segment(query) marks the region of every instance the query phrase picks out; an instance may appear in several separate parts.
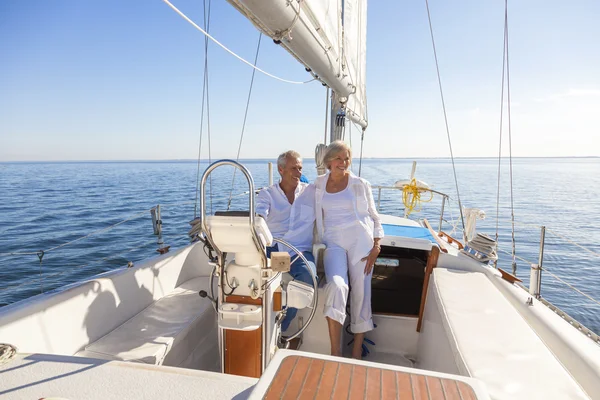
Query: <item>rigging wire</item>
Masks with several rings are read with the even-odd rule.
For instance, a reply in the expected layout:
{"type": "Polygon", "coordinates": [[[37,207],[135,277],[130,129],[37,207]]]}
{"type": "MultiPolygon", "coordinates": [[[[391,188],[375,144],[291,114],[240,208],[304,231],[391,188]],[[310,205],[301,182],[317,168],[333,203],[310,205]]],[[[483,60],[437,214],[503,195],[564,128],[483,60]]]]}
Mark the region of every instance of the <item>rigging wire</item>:
{"type": "Polygon", "coordinates": [[[15,285],[3,287],[0,287],[0,292],[6,291],[10,289],[15,289],[24,286],[29,285],[33,285],[42,282],[42,280],[47,280],[51,278],[59,276],[67,272],[75,270],[84,268],[102,261],[104,261],[121,256],[122,255],[131,251],[135,250],[155,244],[155,240],[153,240],[136,247],[131,248],[117,254],[112,254],[106,257],[96,260],[92,261],[88,263],[73,267],[65,269],[59,272],[53,274],[47,275],[41,278],[35,279],[28,281],[15,285]]]}
{"type": "Polygon", "coordinates": [[[361,132],[360,152],[359,165],[359,170],[358,174],[359,178],[361,176],[361,172],[363,155],[363,151],[364,135],[366,128],[363,128],[358,125],[353,121],[349,120],[355,127],[357,130],[361,132]]]}
{"type": "Polygon", "coordinates": [[[548,232],[555,235],[560,238],[576,246],[593,255],[597,257],[600,257],[600,253],[594,251],[584,246],[579,244],[563,235],[553,230],[546,228],[546,232],[548,232]]]}
{"type": "MultiPolygon", "coordinates": [[[[499,140],[498,160],[497,193],[496,216],[496,230],[495,237],[496,245],[499,246],[499,212],[500,190],[501,166],[502,142],[503,125],[504,105],[504,97],[505,77],[506,55],[506,33],[503,40],[503,52],[502,67],[501,90],[500,115],[499,140]]],[[[497,267],[497,258],[494,262],[494,266],[497,267]]],[[[506,30],[506,23],[505,28],[506,30]]]]}
{"type": "MultiPolygon", "coordinates": [[[[207,126],[208,148],[208,161],[209,165],[212,164],[211,145],[211,140],[210,117],[209,96],[209,92],[208,81],[209,83],[208,74],[208,66],[207,64],[206,75],[206,88],[207,86],[206,95],[206,99],[207,121],[207,126]]],[[[209,177],[210,206],[210,213],[213,214],[213,186],[212,173],[209,177]]]]}
{"type": "MultiPolygon", "coordinates": [[[[62,248],[79,241],[114,228],[124,223],[140,217],[153,209],[153,207],[131,215],[125,219],[106,227],[99,229],[88,234],[45,250],[21,252],[12,252],[0,253],[0,258],[16,256],[36,255],[39,257],[40,253],[47,253],[62,248]]],[[[180,202],[166,203],[160,205],[162,208],[186,205],[192,205],[196,203],[193,201],[184,201],[180,202]]],[[[250,191],[245,191],[232,197],[234,198],[244,196],[246,196],[250,191]]],[[[229,198],[226,196],[214,198],[214,201],[223,201],[229,198]]],[[[256,190],[261,190],[260,188],[256,190]]]]}
{"type": "MultiPolygon", "coordinates": [[[[549,274],[554,278],[565,285],[571,289],[584,296],[595,303],[600,305],[600,301],[583,292],[553,273],[545,266],[541,267],[541,269],[549,274]]],[[[537,264],[522,257],[515,255],[516,258],[528,264],[537,264]]],[[[505,250],[499,247],[498,250],[508,255],[511,255],[511,252],[505,250]]]]}
{"type": "MultiPolygon", "coordinates": [[[[352,123],[348,124],[348,129],[349,145],[351,149],[352,147],[352,125],[355,125],[356,128],[356,125],[350,120],[348,120],[352,123]]],[[[354,174],[355,173],[355,169],[354,164],[353,162],[351,165],[351,170],[354,174]]],[[[360,166],[360,162],[359,160],[359,164],[360,166]]]]}
{"type": "Polygon", "coordinates": [[[512,241],[512,256],[513,260],[512,263],[513,275],[516,275],[517,268],[516,259],[515,223],[514,210],[513,181],[512,150],[511,119],[511,111],[510,80],[509,55],[509,43],[508,20],[508,0],[505,0],[505,31],[504,31],[506,47],[506,71],[507,93],[507,107],[509,150],[509,160],[510,182],[511,215],[512,241]]]}
{"type": "Polygon", "coordinates": [[[262,73],[272,78],[286,83],[295,84],[305,84],[316,80],[316,77],[310,80],[304,81],[294,81],[281,78],[267,72],[255,66],[229,49],[213,37],[206,31],[200,27],[190,19],[183,13],[167,0],[163,0],[164,4],[165,3],[184,19],[201,32],[205,35],[207,40],[209,39],[239,60],[252,67],[262,73]]]}
{"type": "MultiPolygon", "coordinates": [[[[241,132],[237,154],[236,158],[236,162],[239,161],[245,129],[252,92],[256,69],[253,69],[250,84],[245,111],[241,132]]],[[[236,176],[237,168],[234,169],[229,197],[227,208],[227,210],[230,210],[231,203],[233,194],[235,177],[236,176]]],[[[262,32],[260,32],[259,35],[256,51],[254,62],[254,65],[256,65],[258,59],[260,48],[262,36],[262,32]]]]}
{"type": "Polygon", "coordinates": [[[362,159],[363,150],[364,130],[353,121],[349,119],[350,124],[349,125],[350,146],[351,148],[352,146],[352,134],[351,127],[353,124],[355,128],[360,132],[361,132],[361,142],[359,162],[359,167],[358,176],[360,177],[361,173],[362,159]]]}
{"type": "MultiPolygon", "coordinates": [[[[204,56],[203,77],[202,96],[201,111],[199,143],[197,169],[195,202],[194,207],[194,218],[197,218],[197,213],[199,193],[199,180],[201,157],[202,141],[204,125],[204,115],[207,86],[208,75],[208,42],[205,36],[204,45],[204,56]]],[[[203,2],[203,17],[205,26],[209,31],[211,3],[209,0],[208,11],[205,0],[203,2]]],[[[212,190],[211,192],[211,209],[212,207],[212,190]]]]}
{"type": "Polygon", "coordinates": [[[450,134],[445,103],[444,99],[437,55],[433,31],[429,7],[428,0],[425,0],[428,18],[430,32],[434,56],[435,59],[436,69],[441,99],[445,124],[448,141],[450,152],[456,189],[457,193],[457,197],[463,230],[463,239],[466,244],[466,232],[465,227],[464,216],[461,202],[456,171],[450,134]]]}
{"type": "Polygon", "coordinates": [[[358,175],[360,178],[361,174],[362,165],[363,153],[363,149],[364,137],[365,129],[363,129],[361,133],[361,141],[360,152],[359,167],[359,171],[358,175]]]}
{"type": "Polygon", "coordinates": [[[21,255],[37,255],[41,252],[46,253],[56,250],[71,244],[92,236],[97,234],[111,229],[122,224],[138,217],[146,213],[152,209],[149,209],[135,214],[119,222],[109,226],[92,232],[86,235],[50,248],[49,249],[31,252],[16,252],[0,253],[0,257],[14,256],[21,255]]]}
{"type": "Polygon", "coordinates": [[[352,148],[352,129],[351,131],[352,124],[349,124],[348,127],[349,146],[352,148]]]}
{"type": "MultiPolygon", "coordinates": [[[[211,141],[210,118],[209,93],[209,82],[208,59],[208,39],[209,38],[205,37],[205,45],[204,49],[205,53],[204,78],[204,86],[206,89],[206,107],[207,127],[208,149],[208,159],[209,165],[212,164],[211,149],[211,141]]],[[[208,12],[206,6],[206,0],[203,0],[204,10],[204,25],[206,30],[208,31],[210,27],[210,22],[211,0],[208,1],[208,12]]],[[[213,212],[213,196],[212,173],[209,177],[210,205],[211,215],[213,212]]]]}
{"type": "Polygon", "coordinates": [[[565,285],[571,289],[584,296],[595,303],[599,305],[600,305],[600,301],[599,301],[587,294],[578,289],[555,274],[553,273],[544,266],[545,267],[541,267],[542,270],[549,274],[557,280],[565,285]]]}

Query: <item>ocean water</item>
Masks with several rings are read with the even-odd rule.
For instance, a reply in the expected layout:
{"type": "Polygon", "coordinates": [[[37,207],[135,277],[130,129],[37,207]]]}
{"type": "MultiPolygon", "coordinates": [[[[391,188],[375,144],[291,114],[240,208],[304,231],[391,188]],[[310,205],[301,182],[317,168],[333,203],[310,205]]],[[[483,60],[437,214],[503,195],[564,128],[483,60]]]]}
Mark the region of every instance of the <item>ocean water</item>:
{"type": "MultiPolygon", "coordinates": [[[[161,204],[164,242],[174,248],[187,245],[188,222],[194,217],[198,166],[195,161],[175,162],[75,162],[53,163],[0,163],[0,307],[91,276],[157,255],[149,208],[161,204]],[[100,230],[93,235],[62,247],[58,246],[100,230]],[[37,252],[44,250],[41,264],[37,252]],[[114,228],[104,229],[125,220],[114,228]]],[[[540,226],[547,226],[544,265],[549,272],[596,300],[600,299],[600,159],[592,158],[513,159],[513,183],[516,255],[528,261],[517,260],[517,274],[528,287],[530,262],[537,262],[539,254],[540,226]]],[[[495,236],[497,223],[501,249],[499,267],[511,271],[511,216],[508,160],[503,159],[500,184],[499,219],[496,219],[498,159],[458,159],[456,163],[461,201],[464,207],[476,207],[486,212],[486,219],[477,223],[478,231],[495,236]]],[[[543,273],[542,295],[595,332],[600,332],[600,306],[549,274],[543,273]]],[[[418,159],[416,177],[452,197],[445,210],[443,230],[461,237],[459,212],[451,162],[447,159],[418,159]]],[[[224,167],[215,171],[207,188],[207,207],[216,210],[226,209],[230,192],[232,196],[231,209],[247,208],[246,182],[239,172],[232,185],[232,168],[224,167]]],[[[395,181],[409,177],[412,159],[369,159],[362,162],[362,175],[374,185],[391,186],[395,181]]],[[[380,213],[403,215],[401,192],[383,190],[380,213]]],[[[267,160],[244,160],[258,188],[268,184],[267,160]]],[[[436,196],[430,202],[422,203],[423,210],[410,216],[429,219],[434,227],[438,227],[441,198],[436,196]]],[[[312,181],[316,175],[313,161],[305,160],[305,174],[312,181]]],[[[208,164],[204,162],[200,166],[201,173],[208,164]]]]}

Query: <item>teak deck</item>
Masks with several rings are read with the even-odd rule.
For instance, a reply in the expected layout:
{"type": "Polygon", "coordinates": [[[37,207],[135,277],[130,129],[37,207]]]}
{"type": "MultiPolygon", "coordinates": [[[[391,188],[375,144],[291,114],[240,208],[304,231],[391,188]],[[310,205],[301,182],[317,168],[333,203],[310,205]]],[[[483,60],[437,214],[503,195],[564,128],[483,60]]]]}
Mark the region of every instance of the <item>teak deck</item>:
{"type": "Polygon", "coordinates": [[[365,366],[342,362],[331,361],[300,356],[288,356],[282,362],[266,392],[265,399],[395,399],[422,400],[476,400],[475,391],[466,383],[455,380],[365,366]]]}

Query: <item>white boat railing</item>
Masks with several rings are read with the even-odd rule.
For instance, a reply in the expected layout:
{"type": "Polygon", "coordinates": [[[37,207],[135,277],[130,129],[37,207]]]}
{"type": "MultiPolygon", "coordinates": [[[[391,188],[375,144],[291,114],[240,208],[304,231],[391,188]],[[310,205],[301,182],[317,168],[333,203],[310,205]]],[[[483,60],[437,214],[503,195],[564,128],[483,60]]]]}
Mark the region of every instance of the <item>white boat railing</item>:
{"type": "MultiPolygon", "coordinates": [[[[440,212],[438,232],[442,230],[442,226],[444,221],[444,214],[446,202],[450,199],[450,196],[442,192],[431,189],[423,189],[434,194],[440,195],[442,198],[441,208],[440,212]]],[[[376,185],[378,186],[372,186],[372,189],[376,189],[377,191],[376,208],[379,213],[381,205],[382,190],[403,191],[403,187],[389,186],[382,186],[376,185]]]]}

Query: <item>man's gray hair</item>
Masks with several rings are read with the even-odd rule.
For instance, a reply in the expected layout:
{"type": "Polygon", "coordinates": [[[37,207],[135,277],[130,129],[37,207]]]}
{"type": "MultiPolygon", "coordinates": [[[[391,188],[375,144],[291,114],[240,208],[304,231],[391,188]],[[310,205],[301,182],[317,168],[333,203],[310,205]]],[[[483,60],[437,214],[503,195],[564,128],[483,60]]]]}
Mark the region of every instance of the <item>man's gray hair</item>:
{"type": "Polygon", "coordinates": [[[327,168],[327,170],[331,168],[330,164],[332,160],[336,158],[337,155],[343,151],[348,151],[349,157],[352,162],[352,151],[350,147],[344,142],[340,140],[335,141],[330,143],[327,148],[323,157],[323,161],[327,168]]]}
{"type": "Polygon", "coordinates": [[[292,158],[301,161],[302,159],[301,155],[297,152],[293,150],[289,150],[285,152],[280,154],[277,159],[277,166],[282,169],[285,168],[286,164],[288,158],[292,158]]]}

